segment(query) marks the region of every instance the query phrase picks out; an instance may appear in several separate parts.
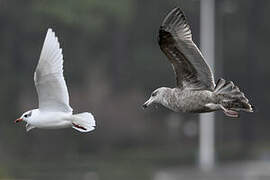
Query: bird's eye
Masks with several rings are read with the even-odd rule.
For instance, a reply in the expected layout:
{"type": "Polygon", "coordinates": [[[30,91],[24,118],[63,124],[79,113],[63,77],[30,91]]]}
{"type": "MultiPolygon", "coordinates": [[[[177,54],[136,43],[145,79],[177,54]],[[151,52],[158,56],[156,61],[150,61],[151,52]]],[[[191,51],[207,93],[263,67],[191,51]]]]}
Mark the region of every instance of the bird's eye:
{"type": "Polygon", "coordinates": [[[32,115],[32,111],[28,112],[30,113],[24,115],[25,118],[30,117],[32,115]]]}
{"type": "Polygon", "coordinates": [[[30,111],[30,112],[24,115],[23,117],[28,118],[26,117],[30,117],[32,115],[32,111],[30,111]]]}
{"type": "Polygon", "coordinates": [[[157,92],[153,92],[151,96],[153,97],[157,95],[157,92]]]}

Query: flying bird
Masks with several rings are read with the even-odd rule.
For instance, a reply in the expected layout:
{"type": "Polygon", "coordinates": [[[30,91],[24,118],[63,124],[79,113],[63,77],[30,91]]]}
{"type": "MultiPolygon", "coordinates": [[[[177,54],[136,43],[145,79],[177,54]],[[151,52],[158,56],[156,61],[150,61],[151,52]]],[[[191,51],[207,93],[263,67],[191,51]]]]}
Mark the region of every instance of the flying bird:
{"type": "Polygon", "coordinates": [[[176,88],[161,87],[152,92],[151,97],[142,105],[145,108],[154,103],[160,104],[176,112],[182,112],[201,113],[222,110],[226,116],[233,117],[239,117],[239,111],[254,112],[248,100],[239,89],[231,80],[227,82],[223,79],[219,79],[215,85],[213,74],[208,65],[205,61],[200,51],[196,45],[192,40],[192,35],[191,30],[183,11],[179,8],[175,8],[165,17],[159,30],[159,35],[158,42],[161,49],[171,63],[176,76],[176,88]]]}
{"type": "Polygon", "coordinates": [[[16,123],[23,121],[27,122],[26,123],[26,130],[29,131],[34,128],[55,129],[71,127],[81,132],[87,132],[91,131],[95,129],[95,121],[93,116],[91,113],[87,112],[77,114],[73,114],[73,110],[69,104],[69,96],[68,91],[65,80],[63,74],[63,59],[62,50],[59,44],[58,39],[52,29],[48,29],[39,60],[39,61],[34,74],[34,81],[38,95],[39,107],[35,109],[25,112],[21,117],[15,120],[16,123]]]}

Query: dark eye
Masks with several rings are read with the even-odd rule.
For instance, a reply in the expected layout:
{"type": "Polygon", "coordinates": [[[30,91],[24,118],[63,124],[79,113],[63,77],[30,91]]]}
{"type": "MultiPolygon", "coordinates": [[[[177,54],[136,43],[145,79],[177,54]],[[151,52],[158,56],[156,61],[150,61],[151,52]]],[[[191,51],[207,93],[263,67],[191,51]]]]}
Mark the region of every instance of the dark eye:
{"type": "Polygon", "coordinates": [[[30,117],[32,115],[32,111],[30,112],[29,113],[24,115],[25,118],[30,117]]]}
{"type": "Polygon", "coordinates": [[[153,97],[157,95],[157,92],[153,92],[151,96],[153,97]]]}

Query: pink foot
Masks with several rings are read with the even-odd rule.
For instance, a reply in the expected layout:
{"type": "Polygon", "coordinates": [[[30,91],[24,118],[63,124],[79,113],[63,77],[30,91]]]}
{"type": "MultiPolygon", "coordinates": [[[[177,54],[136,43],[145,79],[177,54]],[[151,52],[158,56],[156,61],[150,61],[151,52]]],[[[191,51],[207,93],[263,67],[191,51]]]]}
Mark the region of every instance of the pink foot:
{"type": "Polygon", "coordinates": [[[239,117],[239,113],[235,111],[226,109],[224,112],[226,116],[233,117],[234,118],[238,118],[239,117]]]}
{"type": "Polygon", "coordinates": [[[81,126],[74,123],[72,123],[74,127],[75,125],[75,127],[83,130],[87,130],[87,129],[81,126]]]}

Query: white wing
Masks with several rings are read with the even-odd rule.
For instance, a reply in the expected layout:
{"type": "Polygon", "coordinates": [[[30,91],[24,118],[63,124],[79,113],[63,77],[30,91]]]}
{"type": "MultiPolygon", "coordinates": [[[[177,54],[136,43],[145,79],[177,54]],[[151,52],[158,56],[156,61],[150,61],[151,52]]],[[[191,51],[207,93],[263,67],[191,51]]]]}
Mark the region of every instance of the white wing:
{"type": "Polygon", "coordinates": [[[58,40],[54,32],[50,29],[48,29],[41,53],[38,65],[37,64],[36,70],[34,74],[34,80],[38,95],[39,103],[39,109],[42,111],[53,111],[72,112],[72,109],[69,104],[69,97],[67,88],[66,83],[64,79],[63,72],[63,60],[62,49],[60,48],[58,40]]]}

